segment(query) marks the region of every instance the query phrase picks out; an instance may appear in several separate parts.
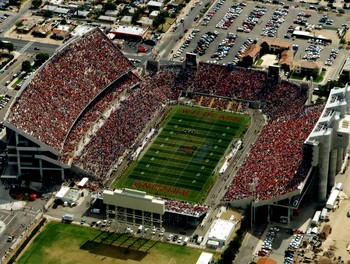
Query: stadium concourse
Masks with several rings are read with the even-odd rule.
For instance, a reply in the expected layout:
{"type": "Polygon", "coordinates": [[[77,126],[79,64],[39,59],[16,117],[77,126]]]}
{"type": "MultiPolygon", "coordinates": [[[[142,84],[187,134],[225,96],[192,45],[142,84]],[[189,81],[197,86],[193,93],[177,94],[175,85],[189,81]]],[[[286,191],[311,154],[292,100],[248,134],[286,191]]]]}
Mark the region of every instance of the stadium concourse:
{"type": "MultiPolygon", "coordinates": [[[[223,109],[228,109],[226,102],[232,105],[234,99],[243,99],[259,102],[262,106],[263,113],[268,117],[269,123],[263,129],[248,158],[229,187],[223,201],[227,202],[252,196],[250,184],[254,178],[258,178],[257,197],[262,200],[281,195],[294,190],[304,180],[310,164],[303,160],[303,143],[311,131],[323,109],[323,105],[305,106],[308,91],[295,84],[284,81],[277,83],[269,79],[267,72],[250,69],[229,69],[225,66],[203,63],[199,63],[196,69],[185,69],[182,65],[163,67],[156,71],[150,71],[139,77],[133,74],[133,66],[114,44],[98,29],[94,29],[82,37],[68,43],[40,68],[24,87],[9,110],[4,123],[7,128],[8,152],[10,164],[19,170],[16,175],[23,176],[37,174],[42,181],[47,174],[52,175],[55,168],[61,167],[65,177],[74,168],[81,172],[94,177],[102,183],[108,180],[115,165],[122,159],[127,158],[138,146],[138,142],[148,131],[151,122],[166,111],[169,104],[175,104],[182,91],[202,93],[202,104],[218,95],[226,98],[210,105],[223,109]],[[23,156],[26,163],[21,164],[23,156]],[[32,154],[32,161],[27,155],[32,154]],[[28,168],[29,164],[36,168],[28,168]]],[[[167,200],[167,208],[172,211],[185,210],[193,213],[205,211],[207,207],[167,200]]]]}

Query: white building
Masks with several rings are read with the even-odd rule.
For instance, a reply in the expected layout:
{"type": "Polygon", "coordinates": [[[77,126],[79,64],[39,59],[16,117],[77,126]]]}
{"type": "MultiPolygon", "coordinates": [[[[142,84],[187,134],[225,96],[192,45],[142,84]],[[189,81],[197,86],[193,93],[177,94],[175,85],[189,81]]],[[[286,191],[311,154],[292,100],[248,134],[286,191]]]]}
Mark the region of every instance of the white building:
{"type": "Polygon", "coordinates": [[[80,189],[72,188],[66,186],[62,186],[55,196],[55,200],[61,200],[64,204],[65,202],[70,203],[76,203],[78,200],[81,194],[81,190],[80,189]]]}
{"type": "Polygon", "coordinates": [[[197,264],[206,264],[211,263],[211,262],[213,259],[213,255],[212,253],[202,252],[199,258],[196,263],[197,264]]]}
{"type": "Polygon", "coordinates": [[[213,224],[210,230],[207,241],[207,247],[215,247],[213,248],[221,247],[226,245],[233,231],[234,231],[235,223],[234,223],[230,221],[218,219],[213,224]]]}
{"type": "Polygon", "coordinates": [[[121,24],[127,25],[131,25],[132,20],[132,16],[123,16],[121,20],[120,21],[121,24]]]}
{"type": "Polygon", "coordinates": [[[312,166],[318,167],[319,180],[318,181],[318,196],[320,200],[326,201],[327,195],[335,184],[335,175],[340,172],[346,155],[349,149],[350,121],[350,115],[348,114],[350,111],[350,88],[347,84],[344,88],[333,88],[331,91],[324,109],[316,125],[304,144],[308,145],[312,147],[312,166]]]}

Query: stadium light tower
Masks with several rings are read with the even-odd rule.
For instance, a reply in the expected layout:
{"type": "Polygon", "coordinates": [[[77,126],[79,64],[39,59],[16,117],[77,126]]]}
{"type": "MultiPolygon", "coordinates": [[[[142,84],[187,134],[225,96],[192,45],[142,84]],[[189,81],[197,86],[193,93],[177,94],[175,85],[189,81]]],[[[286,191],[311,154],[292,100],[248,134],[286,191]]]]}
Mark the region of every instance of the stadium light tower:
{"type": "Polygon", "coordinates": [[[251,184],[250,185],[250,190],[253,194],[253,198],[251,206],[251,227],[252,229],[254,222],[255,224],[255,206],[254,206],[256,198],[256,187],[258,184],[258,180],[259,180],[258,178],[254,178],[251,184]]]}

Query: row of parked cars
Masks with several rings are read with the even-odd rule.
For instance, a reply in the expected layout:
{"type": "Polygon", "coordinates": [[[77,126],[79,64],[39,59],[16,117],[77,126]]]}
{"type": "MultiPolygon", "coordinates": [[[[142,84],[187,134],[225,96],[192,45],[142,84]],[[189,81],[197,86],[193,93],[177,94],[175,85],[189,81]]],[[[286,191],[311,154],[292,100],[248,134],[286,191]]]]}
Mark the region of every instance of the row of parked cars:
{"type": "Polygon", "coordinates": [[[170,234],[167,239],[167,241],[170,241],[180,244],[182,243],[183,245],[187,245],[190,239],[191,238],[187,237],[183,238],[182,236],[179,237],[178,235],[174,235],[170,234]]]}
{"type": "Polygon", "coordinates": [[[193,53],[195,53],[201,56],[205,54],[206,50],[214,40],[215,40],[219,33],[216,31],[212,32],[210,31],[202,35],[202,36],[199,41],[198,40],[197,46],[194,50],[193,53]]]}
{"type": "Polygon", "coordinates": [[[272,244],[275,239],[277,233],[280,229],[277,227],[271,227],[267,235],[267,236],[263,242],[263,243],[259,252],[258,253],[259,256],[267,256],[265,255],[271,254],[270,253],[272,249],[272,244]]]}
{"type": "Polygon", "coordinates": [[[285,252],[284,259],[284,263],[282,264],[290,264],[294,263],[295,252],[292,250],[288,250],[286,251],[285,252]]]}
{"type": "Polygon", "coordinates": [[[231,63],[234,65],[237,65],[241,58],[244,53],[251,47],[254,42],[257,42],[257,38],[255,41],[251,38],[248,38],[241,46],[237,53],[233,59],[231,63]]]}
{"type": "Polygon", "coordinates": [[[308,25],[307,18],[311,17],[311,14],[302,12],[300,12],[296,15],[298,16],[295,18],[293,23],[296,24],[303,26],[307,26],[308,25]]]}
{"type": "Polygon", "coordinates": [[[215,53],[211,55],[211,58],[217,58],[218,60],[222,60],[223,58],[227,56],[230,50],[234,45],[235,41],[237,37],[238,36],[233,33],[228,33],[226,38],[220,42],[217,49],[215,53]]]}
{"type": "Polygon", "coordinates": [[[203,237],[202,236],[194,235],[195,236],[191,239],[190,237],[184,237],[176,235],[171,234],[167,237],[167,241],[171,242],[171,241],[175,243],[186,245],[190,242],[194,242],[198,245],[203,241],[203,237]]]}
{"type": "Polygon", "coordinates": [[[225,2],[225,0],[221,0],[219,1],[215,4],[215,5],[203,18],[201,22],[201,25],[204,26],[208,25],[209,22],[216,13],[222,6],[225,2]]]}
{"type": "Polygon", "coordinates": [[[0,23],[1,23],[9,17],[11,15],[9,15],[5,13],[6,14],[2,14],[0,17],[0,23]]]}
{"type": "Polygon", "coordinates": [[[320,23],[325,23],[327,25],[332,25],[334,21],[335,20],[329,19],[327,15],[323,15],[319,20],[320,23]]]}
{"type": "Polygon", "coordinates": [[[253,28],[259,23],[259,19],[266,13],[266,6],[258,5],[248,14],[248,15],[246,19],[242,22],[242,26],[240,27],[238,27],[237,31],[240,32],[250,33],[253,28]]]}
{"type": "Polygon", "coordinates": [[[236,5],[232,5],[228,10],[222,19],[216,24],[215,28],[225,29],[227,30],[231,25],[238,16],[239,18],[240,13],[242,12],[242,8],[241,8],[236,5]]]}
{"type": "Polygon", "coordinates": [[[316,61],[319,57],[320,59],[320,53],[322,52],[323,48],[323,47],[319,45],[311,44],[305,50],[306,54],[302,57],[303,60],[312,61],[316,61]]]}
{"type": "MultiPolygon", "coordinates": [[[[0,100],[0,109],[4,108],[9,101],[10,101],[11,97],[12,96],[6,95],[0,100]]],[[[2,131],[2,127],[3,125],[0,126],[0,127],[2,131]]]]}
{"type": "Polygon", "coordinates": [[[336,58],[337,58],[339,51],[338,49],[332,49],[329,57],[325,62],[325,65],[330,66],[331,66],[336,58]]]}
{"type": "Polygon", "coordinates": [[[294,250],[298,249],[300,246],[302,242],[304,235],[304,233],[298,230],[293,234],[293,237],[290,243],[289,244],[289,249],[294,250]]]}
{"type": "Polygon", "coordinates": [[[288,15],[289,11],[288,9],[284,8],[278,8],[273,14],[269,21],[267,23],[264,29],[262,30],[261,35],[262,36],[275,37],[277,33],[278,29],[285,20],[285,17],[288,15]]]}
{"type": "Polygon", "coordinates": [[[183,44],[182,44],[178,50],[178,51],[173,54],[173,58],[176,58],[181,56],[181,55],[188,46],[189,46],[193,39],[200,30],[198,29],[193,29],[191,33],[189,35],[185,40],[183,44]]]}

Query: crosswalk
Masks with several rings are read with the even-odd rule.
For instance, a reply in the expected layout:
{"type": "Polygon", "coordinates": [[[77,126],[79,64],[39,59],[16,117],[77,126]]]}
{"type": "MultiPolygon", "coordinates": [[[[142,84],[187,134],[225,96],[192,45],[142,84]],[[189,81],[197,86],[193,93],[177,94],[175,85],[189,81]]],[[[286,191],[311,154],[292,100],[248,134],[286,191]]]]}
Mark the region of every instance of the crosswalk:
{"type": "Polygon", "coordinates": [[[22,54],[23,53],[34,43],[34,41],[30,41],[24,46],[23,47],[23,48],[18,52],[22,54]]]}
{"type": "Polygon", "coordinates": [[[16,215],[14,215],[10,213],[8,213],[0,212],[0,221],[4,222],[7,225],[11,223],[15,216],[16,215]]]}

